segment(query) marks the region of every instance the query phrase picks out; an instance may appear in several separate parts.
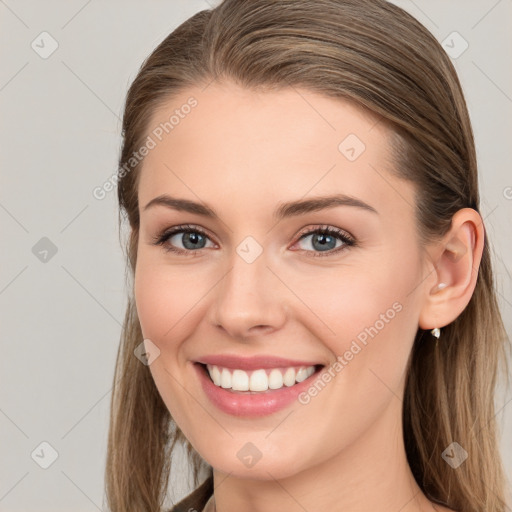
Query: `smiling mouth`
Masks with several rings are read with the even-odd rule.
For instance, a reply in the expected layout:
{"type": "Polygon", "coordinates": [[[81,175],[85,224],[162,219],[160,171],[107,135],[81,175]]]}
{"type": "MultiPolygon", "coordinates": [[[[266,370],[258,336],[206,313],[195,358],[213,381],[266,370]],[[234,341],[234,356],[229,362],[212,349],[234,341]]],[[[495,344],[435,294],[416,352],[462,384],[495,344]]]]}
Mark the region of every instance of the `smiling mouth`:
{"type": "Polygon", "coordinates": [[[205,364],[196,362],[201,368],[201,370],[214,385],[229,392],[244,394],[251,394],[274,393],[286,388],[290,388],[319,373],[326,366],[320,364],[307,367],[295,367],[262,369],[250,371],[246,371],[205,364]]]}

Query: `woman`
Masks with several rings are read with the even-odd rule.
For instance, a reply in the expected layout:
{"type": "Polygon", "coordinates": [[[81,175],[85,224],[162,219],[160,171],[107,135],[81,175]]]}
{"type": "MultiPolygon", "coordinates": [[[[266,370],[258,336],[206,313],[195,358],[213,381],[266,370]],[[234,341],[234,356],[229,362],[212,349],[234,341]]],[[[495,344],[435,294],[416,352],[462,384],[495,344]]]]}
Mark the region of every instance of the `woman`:
{"type": "Polygon", "coordinates": [[[166,496],[173,448],[183,442],[193,464],[196,487],[201,468],[209,478],[171,510],[235,511],[323,510],[504,512],[504,476],[498,449],[493,396],[500,361],[506,368],[505,333],[495,295],[488,242],[480,214],[475,150],[468,112],[454,68],[435,38],[407,12],[382,0],[226,0],[216,8],[196,14],[171,33],[146,60],[130,88],[125,107],[117,197],[130,226],[127,253],[132,286],[116,368],[106,473],[108,503],[112,512],[161,510],[166,496]]]}

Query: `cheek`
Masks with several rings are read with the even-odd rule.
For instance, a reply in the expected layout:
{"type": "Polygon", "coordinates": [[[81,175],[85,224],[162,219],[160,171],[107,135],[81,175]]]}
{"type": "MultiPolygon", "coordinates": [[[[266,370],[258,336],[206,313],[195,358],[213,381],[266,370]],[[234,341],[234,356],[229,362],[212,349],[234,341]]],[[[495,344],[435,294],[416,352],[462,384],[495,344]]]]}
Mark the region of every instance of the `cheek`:
{"type": "Polygon", "coordinates": [[[149,266],[139,260],[136,268],[134,284],[134,292],[137,311],[142,330],[144,337],[152,340],[160,338],[164,332],[165,327],[165,310],[174,310],[174,304],[168,304],[169,298],[166,293],[166,288],[164,284],[158,277],[158,273],[149,266]]]}
{"type": "Polygon", "coordinates": [[[383,271],[352,267],[341,267],[337,269],[332,268],[322,272],[317,272],[306,280],[302,274],[299,279],[290,275],[287,281],[293,283],[293,291],[309,310],[308,314],[315,318],[318,325],[323,325],[322,338],[337,339],[342,341],[355,337],[367,327],[379,322],[382,316],[393,319],[399,305],[404,306],[407,299],[409,277],[402,273],[398,278],[394,270],[388,267],[383,271]]]}
{"type": "Polygon", "coordinates": [[[196,284],[191,285],[186,272],[166,267],[144,256],[138,258],[134,281],[134,290],[137,312],[144,339],[149,339],[160,349],[160,356],[155,359],[149,367],[152,377],[161,396],[172,416],[178,424],[187,424],[187,412],[190,405],[182,391],[185,377],[179,355],[181,340],[185,340],[193,330],[192,323],[198,321],[194,304],[198,303],[201,293],[196,284]]]}
{"type": "Polygon", "coordinates": [[[314,315],[307,313],[313,319],[310,327],[314,325],[319,326],[315,331],[316,336],[324,342],[335,356],[346,356],[350,369],[347,373],[354,373],[354,377],[363,368],[376,367],[394,381],[397,372],[401,373],[406,362],[417,328],[418,314],[419,308],[414,294],[410,292],[417,286],[420,269],[411,258],[406,263],[393,254],[393,257],[383,258],[363,267],[351,266],[330,269],[322,274],[317,272],[313,279],[296,280],[294,287],[297,296],[306,298],[305,302],[314,315]]]}
{"type": "Polygon", "coordinates": [[[189,341],[203,322],[206,315],[211,291],[219,277],[207,269],[200,270],[185,266],[171,266],[149,257],[138,258],[134,281],[134,292],[137,312],[144,340],[148,339],[158,347],[161,355],[149,366],[157,385],[161,389],[173,388],[178,385],[166,372],[170,372],[174,375],[181,375],[182,371],[187,371],[189,355],[189,341]]]}
{"type": "Polygon", "coordinates": [[[144,337],[161,342],[169,336],[175,338],[177,329],[181,329],[184,324],[183,320],[194,304],[198,302],[202,292],[199,288],[197,280],[192,284],[186,276],[186,272],[169,269],[150,261],[138,260],[134,283],[134,292],[138,315],[144,337]]]}

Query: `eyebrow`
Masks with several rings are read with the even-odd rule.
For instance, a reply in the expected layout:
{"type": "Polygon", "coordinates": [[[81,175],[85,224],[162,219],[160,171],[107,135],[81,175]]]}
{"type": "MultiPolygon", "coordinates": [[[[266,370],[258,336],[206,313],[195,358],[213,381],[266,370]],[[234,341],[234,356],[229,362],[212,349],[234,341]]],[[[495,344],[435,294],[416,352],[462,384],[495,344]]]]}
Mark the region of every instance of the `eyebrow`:
{"type": "MultiPolygon", "coordinates": [[[[274,212],[273,217],[278,220],[334,207],[341,206],[349,206],[354,207],[378,214],[377,210],[363,201],[355,197],[342,194],[330,195],[332,196],[315,197],[303,200],[292,201],[280,204],[274,212]]],[[[219,219],[219,217],[213,209],[207,205],[189,200],[172,197],[166,194],[163,194],[153,199],[147,203],[143,209],[145,211],[152,207],[159,205],[173,209],[203,216],[210,218],[219,219]]]]}

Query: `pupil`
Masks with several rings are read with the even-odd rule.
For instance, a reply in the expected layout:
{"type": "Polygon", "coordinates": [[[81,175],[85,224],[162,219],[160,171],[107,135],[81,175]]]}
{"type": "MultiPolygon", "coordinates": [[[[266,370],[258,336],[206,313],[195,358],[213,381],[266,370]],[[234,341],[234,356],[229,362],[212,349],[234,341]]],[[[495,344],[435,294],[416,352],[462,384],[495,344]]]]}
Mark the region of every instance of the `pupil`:
{"type": "Polygon", "coordinates": [[[188,248],[192,248],[193,249],[198,247],[194,247],[194,244],[197,244],[202,236],[203,235],[201,235],[197,233],[185,233],[184,238],[184,246],[188,248]],[[191,244],[193,246],[191,247],[187,247],[187,242],[191,244]]]}
{"type": "Polygon", "coordinates": [[[335,241],[333,237],[329,235],[323,234],[318,234],[320,235],[316,235],[316,239],[320,244],[320,251],[327,250],[334,248],[335,247],[326,247],[327,244],[328,246],[329,241],[335,241]]]}

